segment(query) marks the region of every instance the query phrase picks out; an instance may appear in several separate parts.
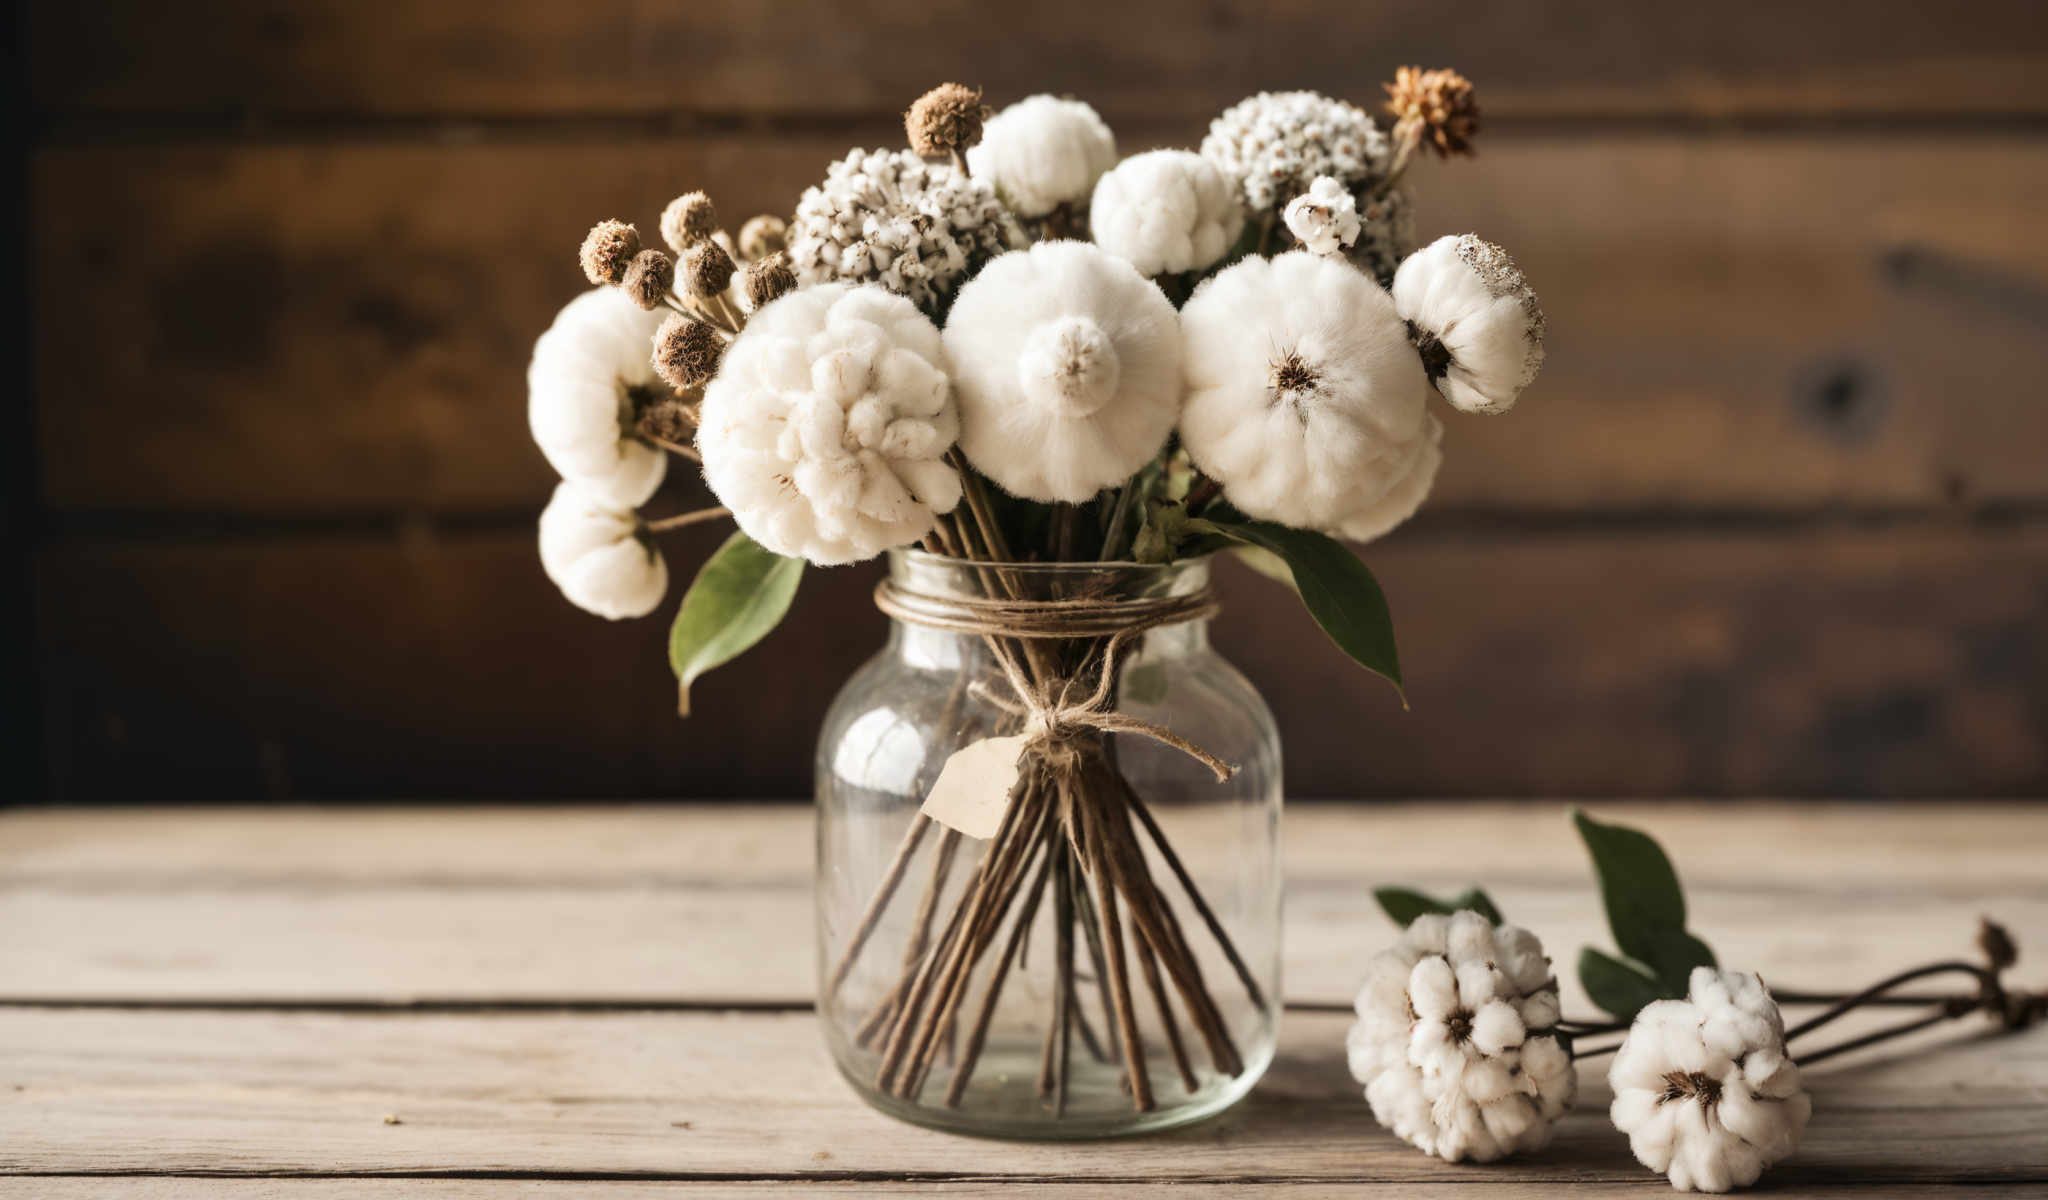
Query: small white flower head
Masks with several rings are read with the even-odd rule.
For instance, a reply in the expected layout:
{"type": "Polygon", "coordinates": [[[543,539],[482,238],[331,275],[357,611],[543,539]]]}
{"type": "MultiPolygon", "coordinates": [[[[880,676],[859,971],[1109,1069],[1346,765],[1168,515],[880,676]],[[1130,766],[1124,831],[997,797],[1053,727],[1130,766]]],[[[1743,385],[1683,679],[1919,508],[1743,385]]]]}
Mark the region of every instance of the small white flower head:
{"type": "Polygon", "coordinates": [[[989,181],[1012,212],[1023,218],[1043,217],[1062,204],[1087,202],[1099,178],[1115,164],[1117,156],[1114,135],[1093,108],[1084,102],[1040,94],[1012,104],[984,123],[980,142],[966,152],[973,177],[989,181]]]}
{"type": "Polygon", "coordinates": [[[1640,1010],[1608,1073],[1614,1096],[1610,1115],[1640,1161],[1682,1191],[1724,1192],[1753,1184],[1765,1168],[1793,1152],[1810,1118],[1812,1101],[1802,1088],[1799,1070],[1787,1055],[1780,1010],[1756,975],[1698,967],[1691,974],[1688,999],[1657,1001],[1640,1010]]]}
{"type": "Polygon", "coordinates": [[[1284,211],[1285,226],[1312,252],[1324,256],[1335,256],[1354,245],[1363,229],[1355,198],[1343,184],[1331,175],[1318,176],[1309,189],[1289,202],[1284,211]]]}
{"type": "Polygon", "coordinates": [[[1249,516],[1362,541],[1380,536],[1413,514],[1430,488],[1440,461],[1441,425],[1429,410],[1427,379],[1386,292],[1348,263],[1297,251],[1270,258],[1249,257],[1205,282],[1181,310],[1186,398],[1179,432],[1195,464],[1223,485],[1225,498],[1249,516]]]}
{"type": "Polygon", "coordinates": [[[1390,158],[1389,141],[1370,116],[1356,106],[1309,91],[1255,94],[1228,109],[1213,121],[1200,151],[1240,188],[1247,205],[1254,213],[1274,210],[1309,188],[1318,176],[1331,176],[1347,187],[1384,173],[1390,158]]]}
{"type": "Polygon", "coordinates": [[[958,436],[958,421],[939,330],[909,301],[880,287],[827,284],[794,290],[759,309],[726,352],[717,375],[705,390],[697,442],[708,483],[748,535],[770,551],[826,565],[860,561],[919,540],[961,497],[958,474],[942,457],[958,436]]]}
{"type": "Polygon", "coordinates": [[[999,202],[990,183],[964,175],[948,163],[930,162],[909,151],[855,150],[829,167],[825,181],[805,191],[787,233],[792,263],[802,283],[878,283],[928,311],[951,292],[972,268],[996,254],[1025,245],[1025,237],[1013,214],[999,202]]]}
{"type": "Polygon", "coordinates": [[[1375,956],[1354,1005],[1358,1019],[1347,1036],[1347,1059],[1380,1124],[1420,1149],[1445,1160],[1486,1162],[1542,1147],[1576,1094],[1577,1074],[1554,1030],[1559,1014],[1557,984],[1539,941],[1525,929],[1492,923],[1476,912],[1462,911],[1449,917],[1431,914],[1416,918],[1397,945],[1375,956]]]}
{"type": "Polygon", "coordinates": [[[1131,263],[1144,276],[1204,269],[1220,260],[1237,240],[1246,217],[1229,181],[1200,155],[1181,150],[1158,150],[1131,156],[1101,177],[1093,193],[1090,215],[1091,236],[1103,249],[1131,263]]]}
{"type": "Polygon", "coordinates": [[[673,395],[669,387],[657,377],[649,352],[650,340],[665,314],[641,310],[618,289],[603,287],[585,293],[566,305],[536,342],[528,373],[530,431],[555,471],[616,509],[635,509],[657,490],[666,472],[667,454],[635,435],[638,410],[647,403],[673,395]]]}
{"type": "Polygon", "coordinates": [[[1088,243],[1056,240],[996,258],[962,289],[950,312],[944,337],[960,407],[961,447],[972,464],[1008,492],[1030,500],[1080,502],[1128,478],[1161,449],[1179,415],[1181,394],[1180,336],[1175,310],[1159,289],[1129,264],[1088,243]]]}
{"type": "Polygon", "coordinates": [[[1444,398],[1463,412],[1504,413],[1536,376],[1544,360],[1545,319],[1539,301],[1515,261],[1500,247],[1469,234],[1443,237],[1406,259],[1396,273],[1392,290],[1396,308],[1410,326],[1427,374],[1444,398]]]}
{"type": "Polygon", "coordinates": [[[539,520],[539,552],[545,574],[573,604],[603,618],[618,620],[645,616],[661,602],[669,582],[665,559],[642,535],[634,513],[611,507],[572,480],[560,483],[539,520]]]}

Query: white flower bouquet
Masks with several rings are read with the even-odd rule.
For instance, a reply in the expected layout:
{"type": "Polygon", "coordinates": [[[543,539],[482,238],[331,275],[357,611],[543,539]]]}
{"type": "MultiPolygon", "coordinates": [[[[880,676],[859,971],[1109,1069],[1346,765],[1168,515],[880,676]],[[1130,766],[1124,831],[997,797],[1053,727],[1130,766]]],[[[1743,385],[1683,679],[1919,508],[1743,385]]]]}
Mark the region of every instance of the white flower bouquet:
{"type": "MultiPolygon", "coordinates": [[[[1005,715],[1008,729],[955,756],[904,837],[899,860],[914,852],[930,819],[986,841],[975,885],[865,1026],[887,1046],[876,1089],[915,1103],[941,1044],[950,1065],[958,995],[1007,912],[1027,904],[1024,866],[1038,854],[1081,890],[1079,931],[1106,964],[1106,1019],[1134,1031],[1115,900],[1189,1080],[1159,968],[1224,1075],[1246,1069],[1144,856],[1172,853],[1115,760],[1115,737],[1150,738],[1228,779],[1234,766],[1172,730],[1117,711],[1124,648],[1141,633],[1204,612],[1201,596],[1110,609],[1128,597],[1077,595],[1028,604],[1014,573],[1033,563],[1171,563],[1232,550],[1293,583],[1340,650],[1399,686],[1400,671],[1384,597],[1362,562],[1337,539],[1377,539],[1417,511],[1439,470],[1443,432],[1432,396],[1460,411],[1498,413],[1510,407],[1542,363],[1543,313],[1507,253],[1473,236],[1447,237],[1415,254],[1406,174],[1421,152],[1466,153],[1478,119],[1469,84],[1453,72],[1404,70],[1390,91],[1390,130],[1355,105],[1309,92],[1258,94],[1222,113],[1196,151],[1164,149],[1119,158],[1113,133],[1085,102],[1035,95],[991,115],[977,92],[949,83],[920,98],[907,113],[908,148],[850,151],[798,200],[791,221],[758,216],[729,236],[703,192],[678,197],[660,217],[661,249],[618,220],[593,227],[580,256],[594,290],[571,302],[536,346],[529,382],[533,435],[564,480],[541,520],[542,565],[573,604],[614,620],[653,612],[667,589],[662,530],[730,516],[739,529],[700,570],[677,613],[669,644],[686,712],[692,683],[770,633],[790,605],[805,567],[855,563],[907,548],[979,566],[988,594],[939,614],[882,590],[884,611],[980,638],[998,671],[960,687],[1005,715]],[[673,455],[696,463],[721,506],[657,520],[639,517],[673,455]],[[967,794],[965,817],[937,801],[967,794]]],[[[1254,998],[1268,1002],[1190,877],[1178,880],[1254,998]]],[[[1123,1037],[1123,1085],[1139,1111],[1153,1103],[1142,1049],[1123,1037]]],[[[870,930],[864,922],[827,987],[825,1009],[870,930]]],[[[903,876],[899,861],[867,907],[880,913],[903,876]]],[[[956,1088],[972,1074],[976,1041],[954,1072],[956,1088]]]]}

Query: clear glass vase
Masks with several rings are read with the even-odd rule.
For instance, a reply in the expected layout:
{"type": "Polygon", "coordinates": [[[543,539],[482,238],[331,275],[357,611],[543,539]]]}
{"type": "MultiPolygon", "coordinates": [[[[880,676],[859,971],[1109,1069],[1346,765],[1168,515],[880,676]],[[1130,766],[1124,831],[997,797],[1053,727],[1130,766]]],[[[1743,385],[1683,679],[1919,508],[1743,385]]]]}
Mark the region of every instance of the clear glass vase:
{"type": "Polygon", "coordinates": [[[838,1068],[871,1105],[908,1120],[971,1134],[1057,1138],[1109,1136],[1178,1126],[1220,1111],[1247,1092],[1272,1059],[1279,1008],[1281,751],[1271,712],[1247,680],[1209,646],[1208,563],[986,565],[906,550],[893,553],[878,601],[893,616],[888,644],[842,688],[826,718],[816,761],[819,1012],[838,1068]],[[988,838],[966,836],[919,811],[953,752],[992,736],[1015,737],[1024,745],[998,831],[988,838]],[[1205,758],[1235,768],[1223,781],[1205,758]]]}

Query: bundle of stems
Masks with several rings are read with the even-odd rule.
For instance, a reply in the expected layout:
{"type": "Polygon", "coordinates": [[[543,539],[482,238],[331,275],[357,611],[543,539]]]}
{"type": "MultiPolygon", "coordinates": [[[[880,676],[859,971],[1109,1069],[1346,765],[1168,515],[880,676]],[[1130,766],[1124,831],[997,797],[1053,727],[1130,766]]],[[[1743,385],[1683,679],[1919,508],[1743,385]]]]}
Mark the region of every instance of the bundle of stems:
{"type": "MultiPolygon", "coordinates": [[[[1028,749],[1004,815],[945,914],[938,911],[964,839],[949,827],[936,838],[895,983],[866,1014],[843,1014],[857,1044],[879,1056],[874,1085],[881,1092],[922,1104],[934,1062],[943,1054],[952,1068],[943,1103],[957,1107],[971,1081],[1006,983],[1018,969],[1040,909],[1052,912],[1053,983],[1037,1082],[1038,1094],[1057,1116],[1065,1111],[1075,1039],[1101,1063],[1117,1063],[1134,1111],[1152,1110],[1156,1092],[1139,1023],[1140,987],[1148,995],[1180,1082],[1191,1093],[1200,1087],[1186,1026],[1216,1073],[1236,1077],[1245,1065],[1190,938],[1144,848],[1148,843],[1258,1008],[1267,1000],[1245,961],[1149,809],[1119,767],[1112,737],[1098,730],[1072,730],[1040,749],[1028,749]],[[1102,1028],[1091,1023],[1075,962],[1085,952],[1093,969],[1102,1028]],[[993,959],[978,996],[969,997],[978,963],[993,959]]],[[[1006,679],[1022,680],[1044,692],[1114,695],[1117,660],[1113,637],[1010,637],[990,633],[980,639],[1006,679]]],[[[1027,600],[1010,551],[979,481],[963,462],[968,517],[944,520],[924,545],[928,551],[975,563],[980,585],[991,599],[1027,600]]],[[[934,822],[917,812],[827,982],[825,1004],[839,1015],[841,989],[899,890],[934,822]]],[[[1066,506],[1049,537],[1048,556],[1063,560],[1072,543],[1073,506],[1066,506]]],[[[1110,561],[1121,547],[1114,519],[1101,558],[1110,561]]],[[[969,672],[962,671],[951,708],[970,687],[969,672]]]]}

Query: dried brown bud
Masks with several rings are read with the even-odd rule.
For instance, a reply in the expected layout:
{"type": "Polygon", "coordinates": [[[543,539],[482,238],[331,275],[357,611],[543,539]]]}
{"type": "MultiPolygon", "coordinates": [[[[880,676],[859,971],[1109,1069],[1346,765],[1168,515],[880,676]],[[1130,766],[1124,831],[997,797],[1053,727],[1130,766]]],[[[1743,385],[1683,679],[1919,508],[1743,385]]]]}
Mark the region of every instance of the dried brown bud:
{"type": "Polygon", "coordinates": [[[696,191],[677,197],[665,208],[660,221],[660,231],[664,240],[677,255],[682,255],[692,246],[711,237],[718,229],[717,216],[712,202],[704,192],[696,191]]]}
{"type": "Polygon", "coordinates": [[[650,402],[638,412],[635,428],[643,435],[667,444],[687,445],[693,440],[696,426],[696,412],[689,402],[673,396],[650,402]]]}
{"type": "Polygon", "coordinates": [[[716,373],[724,351],[724,341],[712,327],[704,322],[676,314],[666,319],[653,337],[653,365],[658,375],[672,387],[680,391],[700,386],[709,381],[716,373]]]}
{"type": "Polygon", "coordinates": [[[643,251],[632,260],[621,283],[621,288],[640,308],[650,311],[662,305],[664,299],[670,292],[674,277],[674,265],[672,260],[660,250],[648,249],[643,251]]]}
{"type": "Polygon", "coordinates": [[[587,277],[592,284],[618,284],[622,281],[631,262],[640,249],[640,239],[636,228],[630,224],[614,220],[606,220],[598,223],[591,229],[581,247],[580,260],[587,277]]]}
{"type": "Polygon", "coordinates": [[[2015,964],[2017,960],[2017,949],[2008,931],[2001,925],[1986,918],[1981,918],[1977,941],[1994,970],[2002,970],[2015,964]]]}
{"type": "Polygon", "coordinates": [[[787,254],[780,250],[749,265],[745,273],[743,285],[750,310],[757,310],[781,296],[795,289],[798,282],[787,254]]]}
{"type": "Polygon", "coordinates": [[[741,228],[738,239],[738,248],[742,257],[748,260],[759,260],[787,247],[787,223],[780,217],[764,214],[749,219],[741,228]]]}
{"type": "Polygon", "coordinates": [[[1422,143],[1444,157],[1472,153],[1471,138],[1478,132],[1480,111],[1470,81],[1451,69],[1424,70],[1418,67],[1406,66],[1398,68],[1394,82],[1384,85],[1389,97],[1388,108],[1398,122],[1420,125],[1422,143]]]}
{"type": "Polygon", "coordinates": [[[983,104],[980,92],[957,83],[945,83],[924,94],[907,110],[905,124],[911,150],[922,157],[943,157],[963,152],[979,141],[988,111],[983,104]]]}
{"type": "Polygon", "coordinates": [[[721,295],[726,291],[736,268],[732,258],[722,246],[711,240],[694,245],[683,257],[682,266],[688,292],[693,298],[706,299],[721,295]]]}

